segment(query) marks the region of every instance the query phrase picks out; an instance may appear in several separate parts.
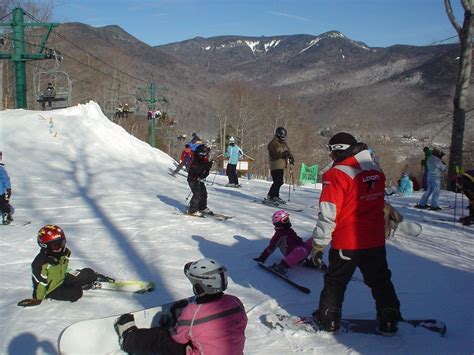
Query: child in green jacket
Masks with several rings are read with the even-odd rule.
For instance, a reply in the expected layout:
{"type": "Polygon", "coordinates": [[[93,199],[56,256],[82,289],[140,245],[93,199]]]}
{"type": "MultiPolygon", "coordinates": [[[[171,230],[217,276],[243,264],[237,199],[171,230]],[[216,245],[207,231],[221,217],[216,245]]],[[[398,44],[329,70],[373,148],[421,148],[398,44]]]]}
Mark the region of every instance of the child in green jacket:
{"type": "Polygon", "coordinates": [[[71,252],[66,246],[66,239],[64,231],[59,227],[55,225],[46,225],[38,231],[37,241],[41,249],[39,253],[32,262],[33,299],[37,305],[47,298],[58,300],[74,302],[81,298],[83,294],[83,289],[88,289],[92,287],[94,281],[99,280],[106,281],[104,279],[113,280],[97,273],[88,267],[80,270],[68,271],[68,265],[71,252]]]}

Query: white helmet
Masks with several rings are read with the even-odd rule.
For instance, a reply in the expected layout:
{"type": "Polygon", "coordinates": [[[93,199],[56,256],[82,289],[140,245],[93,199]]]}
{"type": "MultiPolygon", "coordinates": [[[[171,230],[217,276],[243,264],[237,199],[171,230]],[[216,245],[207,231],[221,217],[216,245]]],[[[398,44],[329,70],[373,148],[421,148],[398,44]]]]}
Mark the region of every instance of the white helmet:
{"type": "Polygon", "coordinates": [[[197,261],[187,263],[184,268],[184,272],[187,278],[189,279],[193,286],[194,294],[198,296],[205,294],[215,294],[224,291],[227,287],[228,282],[227,279],[227,269],[222,264],[212,259],[204,258],[197,261]]]}
{"type": "Polygon", "coordinates": [[[235,138],[234,137],[230,137],[229,139],[229,143],[235,143],[235,138]]]}

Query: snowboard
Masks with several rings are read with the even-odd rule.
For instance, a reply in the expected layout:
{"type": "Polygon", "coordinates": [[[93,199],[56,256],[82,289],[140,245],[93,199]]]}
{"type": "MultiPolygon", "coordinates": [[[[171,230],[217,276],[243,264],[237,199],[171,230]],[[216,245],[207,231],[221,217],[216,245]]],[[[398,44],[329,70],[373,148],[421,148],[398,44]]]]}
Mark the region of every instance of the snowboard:
{"type": "Polygon", "coordinates": [[[395,235],[399,232],[400,232],[409,236],[417,237],[422,231],[422,227],[421,224],[415,222],[407,221],[403,221],[399,223],[398,224],[393,234],[395,235]]]}
{"type": "MultiPolygon", "coordinates": [[[[60,354],[123,354],[124,352],[120,349],[119,338],[114,328],[114,325],[120,314],[112,316],[76,322],[64,329],[61,333],[58,340],[58,346],[60,354]]],[[[172,327],[181,310],[190,302],[195,298],[193,297],[188,298],[151,308],[141,310],[129,313],[134,314],[135,323],[138,328],[146,328],[155,327],[165,322],[167,327],[172,327]]]]}
{"type": "MultiPolygon", "coordinates": [[[[93,282],[92,288],[90,290],[94,291],[97,290],[105,290],[126,292],[139,293],[151,292],[156,288],[153,282],[144,281],[126,280],[118,280],[113,282],[97,281],[93,282]]],[[[16,304],[19,306],[26,307],[30,307],[39,305],[45,301],[39,303],[36,299],[29,298],[20,301],[16,304]]]]}
{"type": "Polygon", "coordinates": [[[286,282],[300,291],[307,294],[311,293],[311,290],[305,286],[301,285],[296,282],[292,280],[287,276],[281,273],[280,273],[269,266],[268,266],[262,262],[259,261],[258,264],[260,267],[268,271],[277,276],[286,282]]]}
{"type": "MultiPolygon", "coordinates": [[[[302,317],[278,314],[264,314],[261,318],[262,323],[272,330],[284,330],[299,331],[311,333],[316,333],[321,331],[311,315],[302,317]]],[[[375,335],[384,335],[377,331],[378,321],[374,319],[342,319],[340,329],[335,333],[353,333],[375,335]]],[[[399,331],[405,328],[409,331],[412,331],[412,328],[422,328],[438,334],[442,337],[446,332],[446,325],[441,321],[433,319],[422,319],[418,320],[412,319],[399,321],[399,331]]]]}

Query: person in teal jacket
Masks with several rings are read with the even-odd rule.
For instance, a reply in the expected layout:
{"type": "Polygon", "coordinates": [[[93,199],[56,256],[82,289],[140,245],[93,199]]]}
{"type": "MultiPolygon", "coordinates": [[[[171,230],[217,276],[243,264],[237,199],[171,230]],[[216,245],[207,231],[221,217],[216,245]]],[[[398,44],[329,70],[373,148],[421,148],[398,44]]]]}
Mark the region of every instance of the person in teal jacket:
{"type": "Polygon", "coordinates": [[[404,196],[408,197],[412,195],[413,191],[413,182],[412,182],[408,173],[403,173],[401,178],[400,181],[399,192],[404,196]]]}
{"type": "Polygon", "coordinates": [[[239,159],[243,157],[243,152],[239,146],[235,144],[235,138],[231,137],[229,140],[229,144],[226,152],[224,156],[229,159],[226,170],[226,175],[228,176],[229,182],[226,186],[229,187],[241,187],[238,180],[237,170],[237,166],[239,159]]]}

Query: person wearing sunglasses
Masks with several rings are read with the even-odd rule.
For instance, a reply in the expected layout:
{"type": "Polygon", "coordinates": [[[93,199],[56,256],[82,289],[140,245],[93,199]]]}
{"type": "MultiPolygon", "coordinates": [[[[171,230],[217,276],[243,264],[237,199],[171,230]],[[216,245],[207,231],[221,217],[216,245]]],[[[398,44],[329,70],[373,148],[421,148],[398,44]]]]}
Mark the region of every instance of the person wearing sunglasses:
{"type": "Polygon", "coordinates": [[[323,331],[333,332],[339,330],[342,305],[346,288],[356,268],[360,269],[366,285],[371,289],[376,307],[376,315],[379,322],[377,330],[384,335],[394,335],[398,329],[398,322],[401,318],[399,301],[391,280],[391,272],[388,267],[386,256],[385,239],[384,200],[385,175],[374,159],[365,143],[359,142],[350,133],[340,132],[333,136],[327,145],[333,162],[332,167],[323,174],[318,219],[313,235],[313,246],[311,257],[318,256],[327,244],[331,243],[328,268],[324,278],[324,287],[319,298],[319,306],[312,315],[323,331]]]}
{"type": "Polygon", "coordinates": [[[226,267],[217,261],[209,258],[204,258],[196,261],[187,263],[184,267],[184,273],[192,285],[195,296],[191,303],[185,300],[176,302],[171,308],[170,316],[160,318],[160,326],[149,328],[137,328],[133,314],[125,314],[119,317],[115,324],[115,329],[118,335],[122,350],[128,353],[152,353],[172,355],[197,355],[201,354],[212,355],[243,355],[245,340],[245,331],[248,320],[245,309],[240,299],[235,296],[223,293],[228,287],[227,271],[226,267]]]}
{"type": "Polygon", "coordinates": [[[38,305],[46,298],[64,301],[74,302],[81,298],[83,294],[83,290],[91,288],[95,280],[112,282],[113,279],[97,273],[93,270],[89,268],[78,270],[68,271],[69,261],[72,252],[66,246],[66,237],[62,228],[56,225],[49,224],[42,227],[37,234],[37,242],[40,247],[40,251],[31,264],[32,271],[33,293],[32,301],[27,305],[32,306],[38,305]]]}

